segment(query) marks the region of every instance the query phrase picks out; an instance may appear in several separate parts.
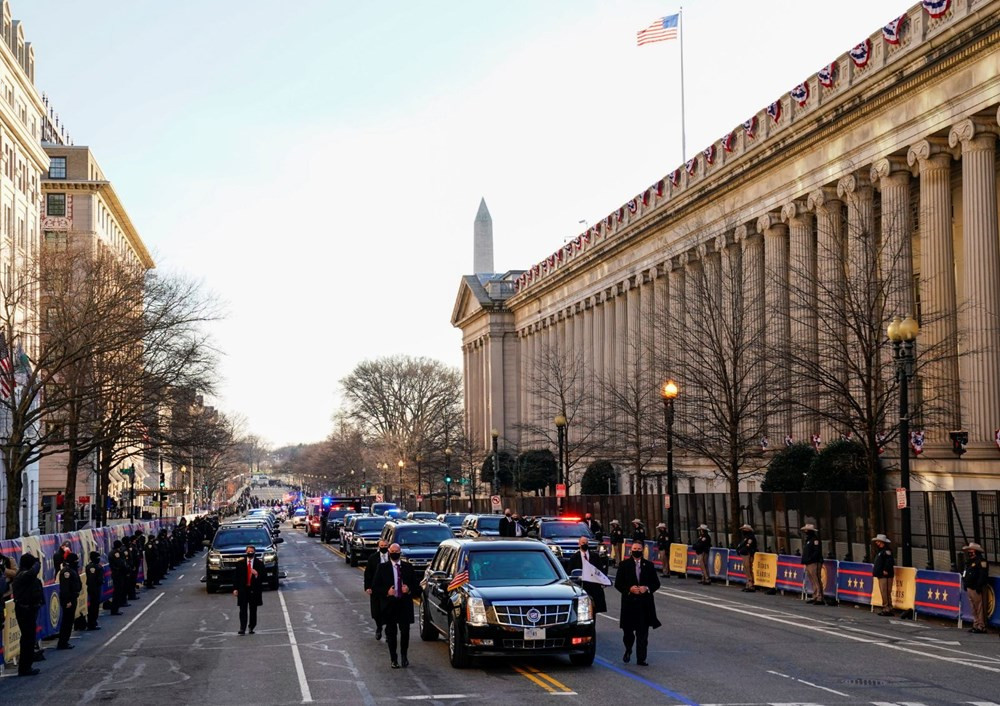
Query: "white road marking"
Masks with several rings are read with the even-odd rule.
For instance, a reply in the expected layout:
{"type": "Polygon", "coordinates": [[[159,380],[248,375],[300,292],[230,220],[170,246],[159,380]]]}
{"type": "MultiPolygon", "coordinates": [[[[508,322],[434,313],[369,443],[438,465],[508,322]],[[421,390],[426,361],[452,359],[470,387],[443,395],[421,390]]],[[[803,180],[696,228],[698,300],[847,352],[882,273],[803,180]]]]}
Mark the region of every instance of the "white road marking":
{"type": "MultiPolygon", "coordinates": [[[[660,589],[657,593],[669,597],[705,605],[711,608],[729,611],[798,628],[822,633],[830,636],[839,637],[850,640],[951,663],[975,668],[995,673],[1000,673],[1000,668],[976,663],[971,659],[951,657],[878,640],[863,637],[825,625],[808,625],[795,621],[757,612],[752,612],[741,607],[733,607],[687,595],[676,590],[660,589]]],[[[892,638],[883,637],[887,640],[892,638]]]]}
{"type": "Polygon", "coordinates": [[[598,615],[607,619],[614,620],[612,621],[619,622],[619,618],[616,618],[605,613],[599,613],[598,615]]]}
{"type": "Polygon", "coordinates": [[[293,655],[294,662],[302,696],[302,703],[308,703],[313,701],[308,683],[305,674],[299,650],[293,630],[287,606],[282,592],[278,591],[279,598],[293,655]]]}
{"type": "Polygon", "coordinates": [[[98,647],[97,651],[102,650],[112,643],[142,617],[144,613],[150,609],[157,601],[166,594],[160,593],[141,611],[128,623],[105,643],[98,647]]]}
{"type": "Polygon", "coordinates": [[[771,670],[767,670],[767,673],[791,680],[822,690],[844,697],[849,697],[850,695],[842,692],[807,681],[771,670]]]}
{"type": "Polygon", "coordinates": [[[402,700],[432,700],[455,699],[480,698],[480,694],[438,694],[434,695],[419,695],[398,697],[402,700]]]}
{"type": "Polygon", "coordinates": [[[178,580],[180,580],[184,578],[184,574],[181,574],[178,578],[178,580]]]}

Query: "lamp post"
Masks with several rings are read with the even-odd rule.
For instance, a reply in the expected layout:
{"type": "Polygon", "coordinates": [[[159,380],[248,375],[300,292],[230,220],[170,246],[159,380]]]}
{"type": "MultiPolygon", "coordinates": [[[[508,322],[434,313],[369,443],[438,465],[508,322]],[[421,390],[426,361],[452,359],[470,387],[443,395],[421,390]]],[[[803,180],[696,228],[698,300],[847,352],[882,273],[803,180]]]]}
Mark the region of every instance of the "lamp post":
{"type": "MultiPolygon", "coordinates": [[[[564,462],[565,440],[567,420],[565,415],[561,413],[555,417],[554,422],[557,430],[558,444],[558,453],[559,455],[557,469],[557,486],[564,484],[564,462]]],[[[557,515],[562,515],[563,509],[563,499],[560,495],[557,488],[557,515]]]]}
{"type": "Polygon", "coordinates": [[[674,506],[673,447],[672,433],[674,418],[674,402],[679,392],[679,387],[673,379],[668,379],[661,387],[660,393],[664,403],[664,416],[666,432],[667,497],[667,526],[671,541],[677,541],[677,535],[674,531],[674,506]]]}
{"type": "Polygon", "coordinates": [[[452,480],[450,471],[452,450],[449,446],[444,449],[445,461],[445,478],[446,500],[445,513],[451,513],[450,498],[450,488],[452,480]]]}
{"type": "Polygon", "coordinates": [[[421,454],[417,454],[416,457],[417,473],[418,477],[417,494],[417,509],[422,510],[422,465],[423,458],[421,454]]]}
{"type": "Polygon", "coordinates": [[[181,481],[183,490],[182,491],[182,516],[186,513],[187,495],[188,486],[185,480],[187,469],[186,465],[181,465],[180,469],[181,481]]]}
{"type": "Polygon", "coordinates": [[[495,495],[499,495],[499,470],[498,443],[499,431],[495,428],[491,429],[492,445],[492,459],[493,481],[493,492],[495,495]]]}
{"type": "Polygon", "coordinates": [[[899,438],[900,460],[900,484],[904,491],[906,502],[901,511],[902,539],[902,560],[904,566],[912,566],[910,499],[909,446],[909,427],[908,386],[915,373],[915,344],[919,331],[919,323],[908,314],[903,320],[897,315],[887,327],[887,336],[891,342],[899,387],[899,438]]]}
{"type": "Polygon", "coordinates": [[[400,507],[403,507],[404,494],[403,491],[403,471],[405,467],[405,461],[402,459],[400,459],[397,464],[399,471],[399,488],[397,492],[399,503],[398,503],[400,507]]]}

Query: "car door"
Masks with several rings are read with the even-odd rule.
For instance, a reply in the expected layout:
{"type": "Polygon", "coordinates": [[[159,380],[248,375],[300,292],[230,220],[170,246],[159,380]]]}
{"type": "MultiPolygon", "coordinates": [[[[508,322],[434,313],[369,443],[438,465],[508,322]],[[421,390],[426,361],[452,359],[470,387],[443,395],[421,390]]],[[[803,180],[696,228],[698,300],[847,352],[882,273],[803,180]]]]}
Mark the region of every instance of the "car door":
{"type": "Polygon", "coordinates": [[[446,633],[448,629],[448,612],[450,607],[449,594],[447,587],[453,574],[454,559],[457,549],[451,546],[442,548],[435,563],[440,568],[434,569],[448,574],[448,581],[431,581],[428,585],[428,593],[430,594],[431,620],[441,631],[446,633]]]}

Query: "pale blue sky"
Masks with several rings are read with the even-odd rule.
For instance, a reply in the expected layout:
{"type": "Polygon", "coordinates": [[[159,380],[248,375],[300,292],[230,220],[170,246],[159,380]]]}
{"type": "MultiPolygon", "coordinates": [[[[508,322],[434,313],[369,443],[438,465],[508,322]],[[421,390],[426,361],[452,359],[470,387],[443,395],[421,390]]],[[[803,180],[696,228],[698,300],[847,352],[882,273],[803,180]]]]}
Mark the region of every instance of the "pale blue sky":
{"type": "MultiPolygon", "coordinates": [[[[358,1],[322,0],[10,0],[36,51],[38,89],[47,92],[76,143],[90,145],[162,269],[198,277],[227,303],[229,316],[214,329],[225,355],[219,407],[247,416],[251,429],[277,444],[323,439],[337,404],[337,382],[362,359],[400,352],[425,355],[460,366],[460,334],[448,324],[460,276],[472,268],[472,222],[482,195],[494,218],[496,265],[499,270],[528,267],[580,232],[579,220],[595,221],[680,164],[677,41],[636,48],[635,32],[678,6],[646,0],[358,1]]],[[[684,13],[689,154],[701,149],[909,7],[908,2],[781,0],[761,4],[728,0],[687,0],[684,13]]]]}

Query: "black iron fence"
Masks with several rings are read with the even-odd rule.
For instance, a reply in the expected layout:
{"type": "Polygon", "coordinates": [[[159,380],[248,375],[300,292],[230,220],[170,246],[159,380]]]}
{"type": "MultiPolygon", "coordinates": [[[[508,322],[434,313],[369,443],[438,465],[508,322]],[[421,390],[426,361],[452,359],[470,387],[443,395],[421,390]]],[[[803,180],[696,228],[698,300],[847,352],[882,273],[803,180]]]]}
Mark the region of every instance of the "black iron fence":
{"type": "MultiPolygon", "coordinates": [[[[830,492],[740,493],[739,521],[754,525],[762,549],[792,554],[801,552],[801,527],[809,522],[816,526],[829,556],[836,559],[862,561],[869,557],[871,538],[882,531],[898,542],[902,535],[895,491],[880,492],[878,527],[869,526],[867,492],[830,492]]],[[[916,568],[959,570],[962,565],[961,547],[972,540],[982,545],[988,557],[1000,557],[1000,491],[915,491],[910,493],[913,561],[916,568]]],[[[575,515],[591,512],[607,530],[611,520],[618,519],[627,534],[633,518],[641,518],[651,539],[657,522],[666,521],[663,496],[654,494],[641,497],[624,495],[575,496],[564,499],[564,514],[575,515]]],[[[675,541],[692,542],[699,524],[708,525],[717,546],[725,545],[730,526],[730,507],[727,493],[692,493],[675,496],[676,524],[681,532],[675,541]]],[[[505,505],[524,515],[555,515],[556,497],[504,496],[505,505]]],[[[474,506],[468,498],[452,498],[451,507],[453,512],[490,512],[489,498],[477,498],[474,506]]],[[[444,512],[445,498],[425,498],[423,508],[444,512]]]]}

